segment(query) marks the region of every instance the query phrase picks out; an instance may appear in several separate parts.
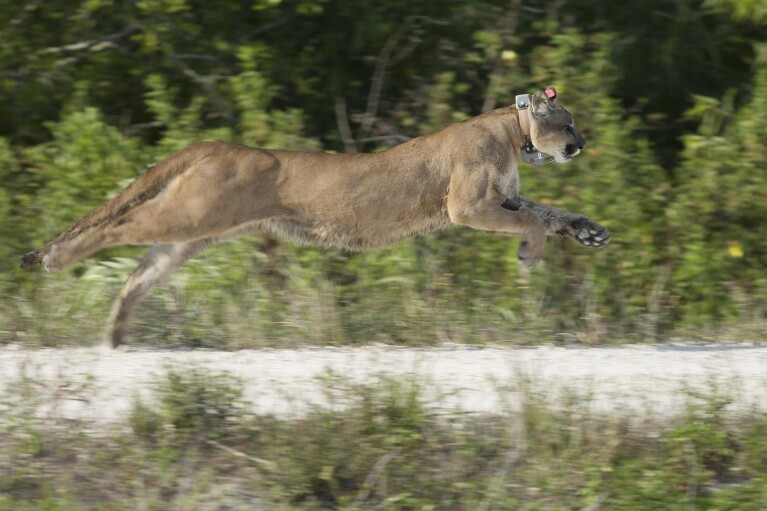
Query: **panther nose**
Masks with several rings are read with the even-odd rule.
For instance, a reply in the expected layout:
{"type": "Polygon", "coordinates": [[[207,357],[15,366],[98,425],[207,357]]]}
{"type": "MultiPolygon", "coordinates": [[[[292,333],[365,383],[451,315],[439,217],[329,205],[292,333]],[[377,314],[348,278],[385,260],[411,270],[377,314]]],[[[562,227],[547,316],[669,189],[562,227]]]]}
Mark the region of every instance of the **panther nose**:
{"type": "Polygon", "coordinates": [[[585,140],[581,140],[578,144],[579,149],[582,150],[583,150],[586,145],[586,141],[585,140]]]}

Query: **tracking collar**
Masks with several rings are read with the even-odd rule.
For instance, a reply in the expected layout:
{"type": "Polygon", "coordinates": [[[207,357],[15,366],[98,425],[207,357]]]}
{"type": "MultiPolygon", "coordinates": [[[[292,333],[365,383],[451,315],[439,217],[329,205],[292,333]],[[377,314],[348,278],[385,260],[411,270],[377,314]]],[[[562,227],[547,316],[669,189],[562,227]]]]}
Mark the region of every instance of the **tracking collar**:
{"type": "MultiPolygon", "coordinates": [[[[516,95],[515,101],[517,109],[520,126],[524,139],[524,144],[522,148],[522,154],[524,162],[534,165],[541,165],[543,162],[543,155],[532,143],[530,131],[530,108],[532,104],[532,94],[516,95]]],[[[545,90],[548,100],[556,101],[556,91],[552,88],[545,90]]]]}

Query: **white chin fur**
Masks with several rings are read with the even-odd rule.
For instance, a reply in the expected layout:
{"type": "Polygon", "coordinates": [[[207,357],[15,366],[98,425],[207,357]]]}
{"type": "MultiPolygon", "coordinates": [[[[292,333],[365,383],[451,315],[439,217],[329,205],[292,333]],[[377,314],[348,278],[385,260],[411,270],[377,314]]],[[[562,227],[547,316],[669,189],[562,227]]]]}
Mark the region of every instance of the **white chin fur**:
{"type": "Polygon", "coordinates": [[[565,150],[557,147],[549,148],[544,148],[538,147],[539,151],[554,158],[554,161],[558,163],[565,163],[570,161],[574,157],[580,153],[580,149],[576,149],[574,153],[568,157],[565,150]]]}
{"type": "Polygon", "coordinates": [[[576,149],[572,155],[568,156],[564,150],[556,152],[554,156],[555,161],[559,163],[565,163],[570,161],[576,156],[580,153],[580,149],[576,149]]]}

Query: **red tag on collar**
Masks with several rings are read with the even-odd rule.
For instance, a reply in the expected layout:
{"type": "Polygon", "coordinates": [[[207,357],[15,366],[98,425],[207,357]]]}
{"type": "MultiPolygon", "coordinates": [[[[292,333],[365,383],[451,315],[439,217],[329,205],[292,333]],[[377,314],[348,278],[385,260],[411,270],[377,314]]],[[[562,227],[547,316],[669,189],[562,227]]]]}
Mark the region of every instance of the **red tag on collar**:
{"type": "Polygon", "coordinates": [[[545,90],[545,94],[546,94],[549,100],[554,101],[556,100],[557,95],[555,90],[551,88],[549,88],[545,90]]]}

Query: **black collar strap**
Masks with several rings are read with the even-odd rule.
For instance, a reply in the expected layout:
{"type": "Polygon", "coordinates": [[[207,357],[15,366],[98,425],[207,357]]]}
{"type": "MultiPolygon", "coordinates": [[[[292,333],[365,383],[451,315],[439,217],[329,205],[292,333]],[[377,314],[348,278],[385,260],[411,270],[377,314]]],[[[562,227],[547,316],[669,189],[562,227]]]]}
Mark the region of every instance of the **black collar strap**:
{"type": "Polygon", "coordinates": [[[515,100],[518,113],[520,127],[524,140],[524,144],[522,148],[522,152],[523,160],[529,164],[538,165],[543,164],[543,155],[532,143],[530,132],[530,108],[532,101],[532,95],[528,94],[517,95],[515,100]]]}

